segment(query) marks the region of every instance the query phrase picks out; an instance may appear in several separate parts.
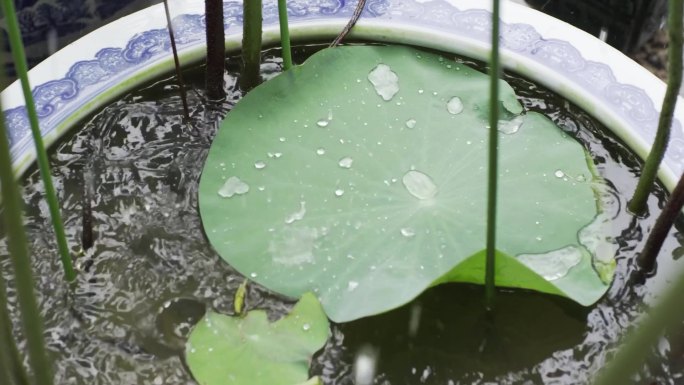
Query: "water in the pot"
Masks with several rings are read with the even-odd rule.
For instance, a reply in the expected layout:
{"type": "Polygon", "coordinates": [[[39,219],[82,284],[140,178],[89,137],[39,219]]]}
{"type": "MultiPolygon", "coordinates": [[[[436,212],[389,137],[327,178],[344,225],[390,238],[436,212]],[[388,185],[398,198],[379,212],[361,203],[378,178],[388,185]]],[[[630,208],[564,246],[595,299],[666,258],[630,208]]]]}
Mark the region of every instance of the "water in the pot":
{"type": "MultiPolygon", "coordinates": [[[[71,245],[80,244],[83,202],[91,205],[96,243],[78,263],[82,269],[74,292],[64,286],[37,170],[30,172],[24,182],[26,217],[41,308],[45,317],[47,342],[56,364],[56,384],[191,384],[195,383],[183,361],[185,342],[192,325],[209,309],[232,315],[233,296],[244,279],[215,254],[206,240],[198,212],[197,191],[201,170],[217,125],[215,121],[241,98],[232,58],[227,79],[228,101],[220,106],[205,103],[199,68],[186,71],[191,83],[192,130],[181,122],[182,108],[173,79],[165,79],[131,93],[81,124],[52,154],[53,169],[71,245]]],[[[601,366],[625,330],[635,319],[654,284],[634,285],[626,281],[633,269],[630,261],[643,244],[644,235],[655,221],[652,217],[634,218],[623,207],[636,182],[637,157],[585,112],[525,79],[506,75],[527,110],[543,113],[588,148],[601,175],[609,181],[616,226],[613,235],[619,246],[617,275],[608,294],[596,305],[587,309],[558,297],[523,291],[500,290],[496,312],[488,317],[482,311],[482,289],[476,286],[451,284],[434,288],[403,308],[381,315],[332,326],[332,336],[311,364],[311,374],[321,376],[325,384],[354,384],[360,364],[369,366],[376,384],[576,384],[586,382],[601,366]]],[[[679,333],[662,339],[637,383],[679,384],[684,371],[679,333]]],[[[246,300],[247,309],[265,308],[274,319],[287,313],[292,303],[256,285],[250,285],[246,300]]],[[[16,323],[19,318],[5,240],[0,239],[0,271],[9,283],[10,306],[16,323]]],[[[682,254],[681,234],[670,236],[662,253],[661,269],[682,254]]],[[[277,51],[267,52],[263,72],[266,79],[281,71],[277,51]]],[[[666,193],[660,187],[649,202],[651,212],[657,212],[666,193]]],[[[298,52],[300,59],[321,47],[303,47],[298,52]]]]}

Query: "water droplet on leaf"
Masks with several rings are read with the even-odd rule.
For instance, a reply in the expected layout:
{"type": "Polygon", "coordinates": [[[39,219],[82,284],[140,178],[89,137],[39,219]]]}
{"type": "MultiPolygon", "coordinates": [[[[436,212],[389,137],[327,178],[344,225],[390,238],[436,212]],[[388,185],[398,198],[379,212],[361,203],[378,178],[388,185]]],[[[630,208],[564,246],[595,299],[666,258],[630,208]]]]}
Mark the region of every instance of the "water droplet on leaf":
{"type": "Polygon", "coordinates": [[[344,157],[346,158],[342,158],[338,163],[339,166],[343,168],[347,168],[347,169],[351,168],[353,161],[353,159],[349,157],[344,157]]]}
{"type": "Polygon", "coordinates": [[[416,198],[422,200],[426,200],[434,198],[438,191],[437,187],[431,177],[417,170],[408,171],[403,177],[402,181],[408,192],[416,198]]]}
{"type": "Polygon", "coordinates": [[[368,79],[373,85],[377,94],[383,98],[383,100],[388,101],[394,97],[399,90],[399,79],[396,73],[392,71],[388,65],[383,64],[379,64],[368,74],[368,79]]]}
{"type": "Polygon", "coordinates": [[[447,104],[447,108],[448,112],[454,115],[460,114],[463,111],[464,107],[462,102],[460,98],[456,96],[454,96],[449,100],[447,104]]]}
{"type": "Polygon", "coordinates": [[[226,198],[230,198],[235,195],[241,195],[246,194],[249,190],[249,186],[237,177],[233,176],[229,177],[220,189],[219,189],[218,193],[221,197],[226,198]]]}

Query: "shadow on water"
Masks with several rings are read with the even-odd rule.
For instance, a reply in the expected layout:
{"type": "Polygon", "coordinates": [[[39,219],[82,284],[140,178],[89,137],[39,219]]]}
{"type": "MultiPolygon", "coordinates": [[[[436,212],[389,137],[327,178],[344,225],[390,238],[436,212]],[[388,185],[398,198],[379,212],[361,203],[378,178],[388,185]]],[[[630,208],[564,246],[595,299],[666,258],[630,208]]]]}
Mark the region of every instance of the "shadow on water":
{"type": "Polygon", "coordinates": [[[520,290],[500,290],[497,295],[495,312],[487,313],[483,305],[484,291],[482,286],[462,284],[448,284],[432,288],[412,303],[392,312],[340,325],[340,329],[345,336],[345,346],[352,351],[364,349],[370,344],[378,354],[377,374],[392,384],[415,383],[429,379],[431,383],[447,384],[450,379],[461,378],[469,374],[479,372],[494,376],[535,366],[555,352],[576,346],[584,340],[588,310],[563,298],[520,290]]]}

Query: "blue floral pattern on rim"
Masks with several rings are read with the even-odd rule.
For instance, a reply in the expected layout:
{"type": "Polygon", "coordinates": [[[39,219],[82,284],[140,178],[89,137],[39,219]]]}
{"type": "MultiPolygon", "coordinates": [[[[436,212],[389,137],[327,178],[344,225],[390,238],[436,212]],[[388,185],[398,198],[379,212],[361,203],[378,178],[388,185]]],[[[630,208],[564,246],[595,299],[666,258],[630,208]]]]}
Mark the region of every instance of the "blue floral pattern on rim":
{"type": "MultiPolygon", "coordinates": [[[[501,47],[527,57],[580,84],[585,90],[611,105],[625,121],[636,127],[640,127],[649,140],[655,135],[659,115],[654,103],[644,90],[631,85],[619,83],[608,65],[584,59],[580,52],[568,42],[555,39],[545,39],[531,24],[501,24],[501,47]]],[[[170,53],[170,42],[166,29],[154,29],[133,35],[124,48],[109,47],[101,49],[93,60],[79,61],[73,64],[65,77],[36,86],[33,91],[35,97],[43,135],[52,133],[61,121],[84,105],[93,95],[106,90],[140,68],[170,53]]],[[[362,17],[385,19],[398,23],[426,27],[449,34],[459,34],[483,42],[489,42],[491,12],[481,9],[460,10],[445,0],[368,0],[362,17]]],[[[287,3],[292,23],[300,23],[321,18],[347,20],[356,6],[357,0],[292,0],[287,3]]],[[[30,150],[31,139],[26,110],[24,106],[5,111],[13,160],[30,150]]],[[[204,15],[183,14],[174,18],[173,22],[179,46],[184,47],[204,44],[204,15]]],[[[679,175],[684,169],[684,135],[680,122],[675,120],[671,143],[665,158],[679,175]]],[[[227,35],[241,33],[242,15],[242,2],[225,1],[224,22],[227,35]]],[[[269,1],[264,4],[264,25],[278,25],[277,3],[269,1]]]]}

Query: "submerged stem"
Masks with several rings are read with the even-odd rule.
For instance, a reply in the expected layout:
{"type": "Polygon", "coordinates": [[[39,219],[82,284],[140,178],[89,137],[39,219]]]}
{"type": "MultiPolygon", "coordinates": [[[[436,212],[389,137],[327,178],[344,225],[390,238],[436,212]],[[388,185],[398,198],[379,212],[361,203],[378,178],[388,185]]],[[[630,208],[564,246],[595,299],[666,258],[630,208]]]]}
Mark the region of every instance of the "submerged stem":
{"type": "Polygon", "coordinates": [[[293,66],[289,30],[287,8],[286,0],[278,0],[279,21],[280,29],[280,34],[282,50],[283,62],[284,71],[289,69],[293,66]]]}
{"type": "Polygon", "coordinates": [[[333,41],[330,45],[330,47],[334,47],[340,44],[343,39],[348,35],[359,19],[362,14],[366,4],[366,0],[359,0],[353,14],[349,22],[345,26],[341,32],[333,41]]]}
{"type": "MultiPolygon", "coordinates": [[[[12,54],[17,73],[20,80],[25,100],[27,113],[34,141],[40,174],[44,185],[46,198],[48,204],[57,243],[66,280],[70,282],[76,278],[76,273],[73,267],[70,253],[61,217],[58,199],[53,185],[47,153],[44,144],[34,101],[28,77],[28,68],[23,44],[14,5],[12,0],[1,0],[0,7],[5,16],[12,54]]],[[[10,166],[12,160],[8,160],[10,166]]]]}
{"type": "Polygon", "coordinates": [[[493,0],[491,42],[492,46],[491,57],[490,82],[489,125],[488,176],[487,226],[486,243],[485,301],[487,309],[492,310],[494,305],[495,289],[496,240],[497,206],[498,174],[498,150],[499,74],[500,70],[499,61],[499,13],[500,7],[499,0],[493,0]]]}
{"type": "Polygon", "coordinates": [[[646,243],[642,251],[639,255],[637,260],[640,267],[644,272],[652,272],[655,267],[658,254],[667,236],[679,214],[684,206],[684,176],[683,174],[662,211],[658,217],[654,226],[649,235],[646,243]]]}
{"type": "Polygon", "coordinates": [[[242,87],[247,90],[254,87],[259,84],[260,62],[262,39],[262,0],[246,0],[243,4],[244,15],[243,28],[243,37],[242,52],[243,62],[242,87]]]}
{"type": "Polygon", "coordinates": [[[647,200],[656,178],[659,167],[668,145],[673,117],[678,95],[682,82],[682,47],[683,39],[682,0],[669,0],[668,33],[669,38],[668,61],[668,83],[662,107],[655,139],[644,166],[639,181],[632,198],[628,204],[629,210],[637,215],[645,212],[647,200]]]}
{"type": "Polygon", "coordinates": [[[178,81],[179,89],[182,101],[183,108],[186,121],[189,125],[190,121],[190,116],[187,99],[187,95],[180,65],[177,49],[176,42],[171,19],[170,12],[168,4],[168,0],[164,0],[164,6],[170,40],[173,54],[175,69],[178,81]]]}
{"type": "MultiPolygon", "coordinates": [[[[2,217],[7,233],[9,254],[14,270],[17,299],[21,313],[23,326],[26,337],[29,356],[36,384],[49,385],[53,384],[52,369],[47,354],[43,337],[43,322],[34,291],[34,280],[28,250],[28,245],[22,217],[23,203],[13,170],[4,115],[0,106],[0,189],[4,207],[4,213],[2,217]]],[[[11,0],[3,0],[3,11],[7,11],[7,5],[11,0]]],[[[4,14],[10,16],[9,12],[4,14]]]]}
{"type": "Polygon", "coordinates": [[[224,15],[223,0],[205,0],[206,30],[207,54],[206,82],[207,96],[212,100],[220,100],[225,98],[224,84],[225,58],[225,46],[224,15]]]}

